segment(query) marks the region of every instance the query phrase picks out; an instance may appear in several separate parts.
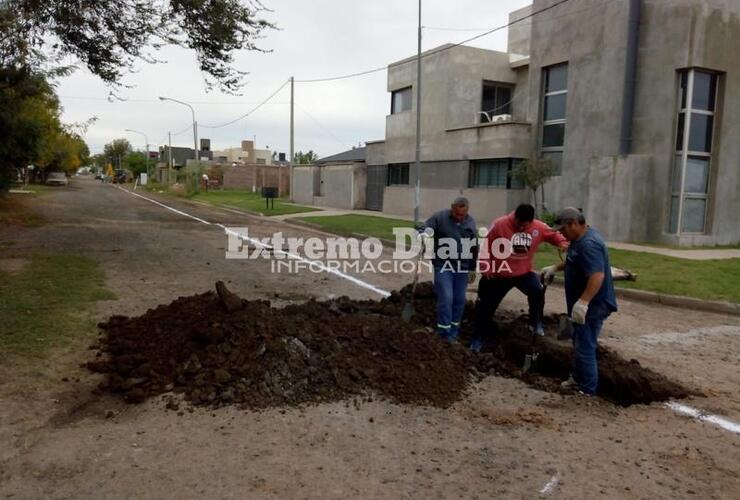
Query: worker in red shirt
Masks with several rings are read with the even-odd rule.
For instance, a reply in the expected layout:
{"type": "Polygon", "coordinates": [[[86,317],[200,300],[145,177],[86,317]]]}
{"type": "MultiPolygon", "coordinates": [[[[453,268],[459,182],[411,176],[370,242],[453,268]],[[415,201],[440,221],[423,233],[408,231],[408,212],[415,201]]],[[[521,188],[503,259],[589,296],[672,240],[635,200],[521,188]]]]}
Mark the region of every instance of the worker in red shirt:
{"type": "Polygon", "coordinates": [[[479,283],[475,314],[476,320],[474,337],[470,345],[470,349],[477,352],[481,350],[484,340],[495,333],[496,323],[492,321],[500,303],[508,292],[515,287],[527,296],[529,308],[529,327],[533,333],[544,335],[541,315],[544,298],[543,288],[538,274],[533,269],[533,259],[539,245],[544,241],[564,250],[568,248],[568,242],[565,237],[541,221],[534,218],[535,210],[533,206],[528,204],[521,204],[511,213],[494,220],[489,229],[479,259],[479,267],[482,277],[479,283]]]}

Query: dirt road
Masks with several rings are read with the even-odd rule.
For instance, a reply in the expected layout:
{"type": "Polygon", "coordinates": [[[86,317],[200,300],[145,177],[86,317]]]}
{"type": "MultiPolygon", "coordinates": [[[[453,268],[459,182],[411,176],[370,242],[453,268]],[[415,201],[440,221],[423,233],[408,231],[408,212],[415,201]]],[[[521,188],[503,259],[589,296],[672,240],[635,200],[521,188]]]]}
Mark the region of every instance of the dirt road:
{"type": "MultiPolygon", "coordinates": [[[[488,377],[475,384],[466,398],[447,409],[397,405],[381,401],[352,401],[299,408],[250,412],[233,408],[166,411],[164,402],[156,399],[134,407],[92,392],[99,379],[78,366],[93,356],[86,348],[91,339],[82,339],[77,347],[54,353],[43,367],[18,357],[0,359],[0,496],[18,498],[472,498],[736,498],[740,487],[740,436],[715,425],[677,414],[661,404],[623,408],[600,400],[540,392],[515,379],[488,377]]],[[[342,295],[358,298],[377,298],[379,294],[336,275],[305,272],[295,275],[270,273],[269,260],[225,260],[226,236],[221,227],[195,220],[107,185],[76,179],[69,188],[39,199],[38,211],[49,221],[42,227],[0,231],[0,240],[14,243],[0,250],[0,259],[41,248],[81,254],[98,260],[105,268],[107,285],[119,299],[97,303],[96,320],[103,320],[114,314],[138,315],[159,304],[211,289],[218,279],[246,299],[266,298],[277,304],[342,295]]],[[[620,312],[607,321],[602,342],[706,396],[682,402],[738,423],[740,417],[740,318],[620,301],[620,312]]],[[[319,234],[282,223],[159,197],[162,203],[211,223],[249,227],[250,235],[265,237],[276,231],[297,235],[319,234]]],[[[358,278],[386,290],[401,288],[409,276],[374,274],[358,278]]],[[[560,290],[549,289],[547,310],[558,313],[564,308],[560,290]]],[[[524,308],[524,299],[513,291],[502,306],[511,309],[524,308]]]]}

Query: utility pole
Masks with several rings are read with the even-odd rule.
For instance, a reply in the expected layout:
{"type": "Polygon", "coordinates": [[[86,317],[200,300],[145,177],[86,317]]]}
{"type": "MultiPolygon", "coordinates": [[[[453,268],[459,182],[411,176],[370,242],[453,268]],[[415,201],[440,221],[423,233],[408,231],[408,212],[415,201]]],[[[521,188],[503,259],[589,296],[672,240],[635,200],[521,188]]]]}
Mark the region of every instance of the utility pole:
{"type": "Polygon", "coordinates": [[[146,148],[146,170],[148,178],[148,182],[151,182],[151,175],[149,167],[149,144],[147,141],[146,148]]]}
{"type": "Polygon", "coordinates": [[[421,106],[421,79],[422,75],[421,66],[422,34],[421,18],[422,0],[419,0],[418,15],[418,36],[417,65],[416,100],[416,138],[415,161],[415,194],[414,221],[415,226],[419,225],[420,191],[420,148],[421,136],[420,132],[421,106]]]}
{"type": "Polygon", "coordinates": [[[294,144],[294,78],[295,77],[291,76],[290,81],[290,134],[289,155],[290,181],[291,179],[290,194],[290,199],[293,200],[293,195],[294,191],[293,186],[293,180],[294,144]]]}
{"type": "Polygon", "coordinates": [[[172,172],[173,168],[172,159],[172,153],[171,136],[171,132],[168,132],[168,184],[172,185],[172,172]]]}
{"type": "MultiPolygon", "coordinates": [[[[170,101],[178,103],[187,106],[191,111],[193,123],[194,143],[194,149],[196,165],[196,170],[198,170],[197,165],[199,160],[197,122],[195,116],[194,108],[189,104],[185,102],[175,99],[167,97],[160,96],[159,99],[163,101],[170,101]]],[[[199,192],[199,179],[197,173],[194,186],[195,192],[199,192]]]]}
{"type": "Polygon", "coordinates": [[[197,121],[194,120],[193,124],[194,136],[194,142],[195,158],[196,162],[199,162],[199,157],[198,140],[197,121]]]}
{"type": "Polygon", "coordinates": [[[148,177],[151,176],[149,168],[149,143],[147,135],[143,132],[131,129],[125,129],[125,131],[135,133],[143,136],[145,140],[145,145],[146,149],[145,154],[145,158],[146,172],[148,177]]]}

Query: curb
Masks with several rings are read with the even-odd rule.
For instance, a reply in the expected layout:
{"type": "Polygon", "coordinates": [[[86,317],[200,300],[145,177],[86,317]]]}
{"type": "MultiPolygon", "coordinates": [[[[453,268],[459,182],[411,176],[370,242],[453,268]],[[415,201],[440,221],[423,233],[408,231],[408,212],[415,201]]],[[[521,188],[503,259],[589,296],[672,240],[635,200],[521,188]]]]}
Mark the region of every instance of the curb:
{"type": "Polygon", "coordinates": [[[717,301],[709,301],[690,297],[670,295],[647,291],[615,287],[615,292],[618,297],[633,300],[655,303],[668,306],[718,313],[740,316],[740,304],[717,301]]]}
{"type": "MultiPolygon", "coordinates": [[[[740,316],[740,304],[720,301],[711,301],[690,297],[664,294],[648,291],[622,288],[615,286],[615,294],[619,298],[668,306],[709,312],[740,316]]],[[[553,284],[559,287],[563,287],[562,279],[556,278],[553,284]]]]}

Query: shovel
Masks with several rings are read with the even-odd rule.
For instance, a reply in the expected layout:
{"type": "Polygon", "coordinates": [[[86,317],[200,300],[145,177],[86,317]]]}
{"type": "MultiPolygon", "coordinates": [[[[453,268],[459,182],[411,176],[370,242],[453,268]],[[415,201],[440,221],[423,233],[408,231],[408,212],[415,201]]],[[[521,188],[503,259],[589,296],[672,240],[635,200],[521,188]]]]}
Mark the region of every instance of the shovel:
{"type": "MultiPolygon", "coordinates": [[[[539,353],[536,348],[536,345],[538,341],[538,335],[533,332],[532,337],[532,354],[525,355],[525,357],[522,371],[525,373],[531,369],[536,362],[539,356],[539,353]]],[[[544,320],[544,314],[545,294],[548,286],[553,280],[545,280],[544,275],[540,275],[540,281],[542,288],[542,297],[540,313],[540,321],[544,320]]]]}
{"type": "Polygon", "coordinates": [[[417,262],[417,266],[416,272],[414,277],[410,296],[404,305],[402,312],[402,320],[405,322],[409,322],[415,312],[413,302],[416,288],[418,283],[420,272],[421,267],[420,265],[423,257],[424,251],[424,243],[422,239],[422,243],[417,262]]]}

